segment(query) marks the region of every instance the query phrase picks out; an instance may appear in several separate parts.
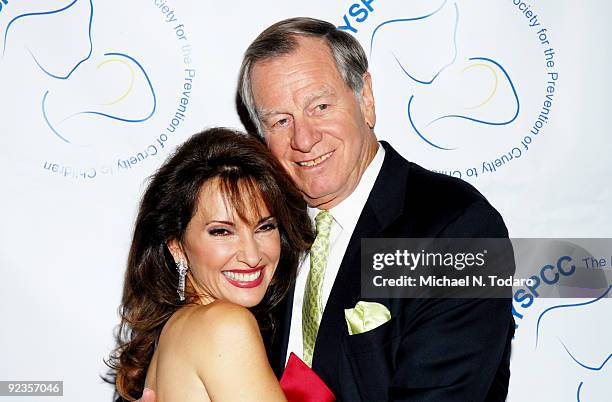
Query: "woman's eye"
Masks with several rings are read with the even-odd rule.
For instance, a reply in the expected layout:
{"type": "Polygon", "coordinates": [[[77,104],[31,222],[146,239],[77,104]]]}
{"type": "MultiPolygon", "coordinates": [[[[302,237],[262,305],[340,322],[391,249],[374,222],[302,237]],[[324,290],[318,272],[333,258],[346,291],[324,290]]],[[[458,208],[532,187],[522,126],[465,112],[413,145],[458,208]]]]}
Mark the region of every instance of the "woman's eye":
{"type": "Polygon", "coordinates": [[[263,225],[257,229],[259,230],[257,231],[263,232],[275,230],[277,228],[277,224],[275,223],[269,223],[267,224],[263,225]]]}
{"type": "Polygon", "coordinates": [[[226,236],[232,233],[228,230],[224,228],[214,228],[212,229],[211,229],[207,232],[212,236],[226,236]]]}
{"type": "Polygon", "coordinates": [[[323,111],[327,109],[329,105],[327,104],[319,104],[321,105],[317,105],[316,107],[318,111],[323,111]]]}

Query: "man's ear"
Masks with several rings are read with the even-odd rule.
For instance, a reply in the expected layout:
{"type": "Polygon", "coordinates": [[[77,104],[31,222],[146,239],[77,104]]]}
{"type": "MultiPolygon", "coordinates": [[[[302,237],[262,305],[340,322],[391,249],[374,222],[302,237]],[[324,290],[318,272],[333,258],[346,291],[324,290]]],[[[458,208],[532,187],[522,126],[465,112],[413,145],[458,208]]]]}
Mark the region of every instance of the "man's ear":
{"type": "Polygon", "coordinates": [[[360,92],[361,104],[361,108],[365,121],[369,128],[373,129],[376,123],[375,103],[373,93],[371,76],[369,72],[365,72],[363,76],[363,86],[360,92]]]}
{"type": "Polygon", "coordinates": [[[180,243],[177,239],[172,239],[165,242],[168,249],[172,255],[175,262],[177,262],[182,259],[184,260],[186,259],[184,253],[184,252],[180,243]]]}

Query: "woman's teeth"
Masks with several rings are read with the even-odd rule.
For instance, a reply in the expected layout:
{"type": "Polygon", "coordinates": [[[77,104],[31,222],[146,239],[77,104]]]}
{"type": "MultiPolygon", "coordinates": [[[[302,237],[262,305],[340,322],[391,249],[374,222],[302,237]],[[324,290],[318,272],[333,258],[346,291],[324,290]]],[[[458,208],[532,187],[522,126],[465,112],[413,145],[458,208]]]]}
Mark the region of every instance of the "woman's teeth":
{"type": "Polygon", "coordinates": [[[227,277],[235,281],[244,282],[250,282],[258,279],[261,274],[262,270],[258,270],[258,271],[251,273],[239,273],[228,271],[223,271],[222,274],[223,274],[227,277]]]}

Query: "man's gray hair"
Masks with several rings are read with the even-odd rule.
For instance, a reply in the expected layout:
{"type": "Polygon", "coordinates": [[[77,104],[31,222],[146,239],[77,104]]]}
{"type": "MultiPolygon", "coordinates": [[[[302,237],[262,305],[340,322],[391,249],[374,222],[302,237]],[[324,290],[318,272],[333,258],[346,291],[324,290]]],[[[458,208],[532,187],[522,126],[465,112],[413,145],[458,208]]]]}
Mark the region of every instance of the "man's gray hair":
{"type": "Polygon", "coordinates": [[[260,136],[263,136],[263,129],[252,91],[251,72],[254,65],[258,62],[289,54],[298,48],[297,37],[313,37],[325,40],[334,56],[336,66],[346,84],[357,94],[363,89],[363,75],[368,71],[368,63],[366,55],[362,47],[354,37],[346,32],[338,29],[332,24],[321,20],[301,17],[283,20],[274,24],[262,32],[251,44],[245,52],[239,75],[238,89],[240,97],[248,113],[260,136]]]}

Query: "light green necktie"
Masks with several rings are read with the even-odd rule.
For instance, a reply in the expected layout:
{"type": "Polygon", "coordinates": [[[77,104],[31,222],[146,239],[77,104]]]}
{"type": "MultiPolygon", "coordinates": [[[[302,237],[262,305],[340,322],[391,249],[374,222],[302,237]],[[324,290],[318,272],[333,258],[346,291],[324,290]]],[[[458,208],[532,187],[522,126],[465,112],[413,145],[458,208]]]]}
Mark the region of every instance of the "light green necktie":
{"type": "Polygon", "coordinates": [[[321,294],[324,275],[330,250],[330,234],[333,221],[333,216],[327,211],[320,211],[315,218],[317,236],[310,249],[310,268],[305,287],[302,315],[302,332],[303,338],[304,360],[310,367],[312,364],[313,352],[323,311],[321,294]]]}

